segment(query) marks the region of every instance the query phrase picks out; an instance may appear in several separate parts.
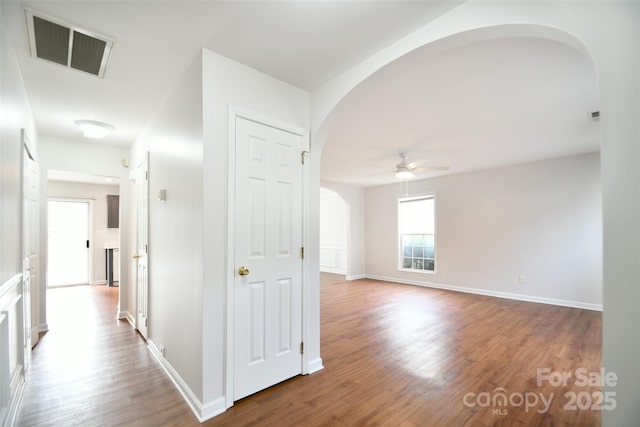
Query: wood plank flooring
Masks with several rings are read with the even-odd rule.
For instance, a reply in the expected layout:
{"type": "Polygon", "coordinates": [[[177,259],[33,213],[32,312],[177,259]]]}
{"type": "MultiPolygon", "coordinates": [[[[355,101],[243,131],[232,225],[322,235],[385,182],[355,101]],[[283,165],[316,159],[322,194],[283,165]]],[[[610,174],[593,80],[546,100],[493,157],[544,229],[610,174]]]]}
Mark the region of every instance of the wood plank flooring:
{"type": "Polygon", "coordinates": [[[143,339],[124,321],[116,321],[118,288],[102,286],[78,286],[50,289],[47,295],[49,332],[44,334],[32,353],[32,363],[28,373],[24,399],[16,424],[22,426],[108,426],[136,424],[145,425],[158,425],[171,422],[172,414],[180,414],[185,421],[181,425],[194,425],[195,419],[170,380],[166,377],[149,352],[143,339]],[[163,416],[167,412],[172,412],[168,417],[163,416]]]}
{"type": "MultiPolygon", "coordinates": [[[[601,411],[567,409],[565,393],[582,393],[582,405],[602,388],[576,386],[575,368],[584,368],[589,372],[598,372],[602,363],[601,313],[367,280],[343,282],[339,276],[322,274],[321,299],[322,351],[324,370],[312,375],[296,377],[238,402],[228,411],[204,424],[208,426],[333,426],[600,426],[601,411]],[[554,387],[547,381],[537,385],[537,368],[549,368],[551,372],[571,372],[567,384],[554,387]],[[533,404],[533,395],[552,401],[547,412],[541,400],[527,409],[520,399],[528,399],[533,404]],[[512,400],[501,406],[500,391],[512,400]]],[[[126,323],[115,320],[117,288],[84,287],[49,290],[50,330],[34,350],[25,397],[17,426],[86,425],[187,426],[199,424],[147,350],[143,341],[126,323]]]]}

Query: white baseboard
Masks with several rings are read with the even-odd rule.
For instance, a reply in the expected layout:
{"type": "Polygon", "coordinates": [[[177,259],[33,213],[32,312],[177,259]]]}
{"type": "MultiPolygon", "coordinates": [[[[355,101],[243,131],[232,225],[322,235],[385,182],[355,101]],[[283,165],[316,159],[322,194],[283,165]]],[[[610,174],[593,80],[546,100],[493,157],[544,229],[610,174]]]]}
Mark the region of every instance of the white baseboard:
{"type": "Polygon", "coordinates": [[[226,411],[225,400],[224,396],[207,403],[202,404],[189,387],[171,365],[164,357],[153,341],[149,339],[148,344],[151,353],[173,383],[200,423],[212,418],[226,411]]]}
{"type": "Polygon", "coordinates": [[[346,275],[347,274],[343,271],[338,271],[334,269],[321,267],[319,272],[334,274],[345,275],[345,276],[345,280],[349,281],[363,279],[367,277],[365,274],[350,275],[346,275]]]}
{"type": "Polygon", "coordinates": [[[328,273],[345,275],[346,274],[346,270],[345,269],[332,267],[326,266],[320,266],[320,271],[323,272],[328,273]]]}
{"type": "Polygon", "coordinates": [[[540,303],[567,307],[584,309],[596,311],[603,311],[602,304],[594,304],[576,301],[550,298],[510,293],[505,292],[463,287],[458,286],[418,281],[400,278],[374,275],[366,275],[366,278],[404,284],[433,288],[453,291],[494,297],[529,302],[540,303]]]}
{"type": "Polygon", "coordinates": [[[4,421],[3,426],[13,426],[17,417],[20,408],[23,400],[25,385],[25,380],[22,374],[17,385],[15,391],[11,397],[8,408],[5,420],[4,421]]]}
{"type": "Polygon", "coordinates": [[[136,329],[137,327],[137,322],[135,318],[129,313],[127,311],[127,320],[133,329],[136,329]]]}
{"type": "Polygon", "coordinates": [[[127,321],[133,329],[136,329],[136,325],[135,320],[131,314],[127,311],[120,311],[118,314],[118,319],[122,320],[123,319],[127,321]]]}
{"type": "Polygon", "coordinates": [[[89,284],[94,285],[106,285],[107,283],[107,281],[105,280],[100,280],[96,281],[93,281],[89,284]]]}
{"type": "Polygon", "coordinates": [[[308,374],[312,374],[319,371],[323,369],[323,363],[322,358],[319,357],[309,362],[308,363],[308,367],[307,372],[308,374]]]}
{"type": "Polygon", "coordinates": [[[206,421],[226,411],[225,399],[224,397],[220,397],[212,401],[207,403],[203,405],[202,404],[201,415],[199,419],[201,423],[206,421]]]}
{"type": "Polygon", "coordinates": [[[38,326],[38,331],[39,333],[48,332],[49,330],[48,325],[47,323],[43,323],[39,325],[38,326]]]}

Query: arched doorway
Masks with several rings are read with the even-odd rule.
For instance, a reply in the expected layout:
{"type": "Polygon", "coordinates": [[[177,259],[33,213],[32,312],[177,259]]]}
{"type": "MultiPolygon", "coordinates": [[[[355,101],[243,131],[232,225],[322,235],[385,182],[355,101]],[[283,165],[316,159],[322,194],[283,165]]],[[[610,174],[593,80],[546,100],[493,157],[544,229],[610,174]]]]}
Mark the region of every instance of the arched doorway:
{"type": "MultiPolygon", "coordinates": [[[[316,141],[320,140],[325,150],[332,142],[331,140],[336,124],[339,123],[341,115],[362,111],[362,105],[371,105],[372,99],[369,93],[364,94],[367,88],[376,87],[380,88],[380,94],[384,93],[387,103],[390,97],[389,93],[401,86],[403,73],[407,74],[407,70],[423,65],[419,62],[423,59],[428,60],[436,56],[442,56],[442,50],[434,48],[429,53],[430,47],[426,45],[422,48],[417,49],[404,57],[400,57],[396,62],[392,62],[372,74],[353,87],[350,92],[344,94],[344,97],[338,102],[333,110],[327,116],[327,120],[318,128],[316,141]],[[353,101],[354,95],[364,101],[360,105],[356,105],[353,101]],[[424,56],[420,58],[419,50],[423,50],[424,56]],[[324,142],[330,143],[324,146],[324,142]]],[[[343,147],[346,141],[357,141],[362,143],[358,149],[354,149],[354,157],[352,158],[342,155],[336,155],[332,157],[339,160],[350,166],[346,172],[352,173],[358,168],[363,171],[369,159],[364,158],[369,152],[381,147],[373,143],[369,135],[363,135],[363,132],[350,132],[347,137],[342,141],[335,142],[334,145],[343,147]]],[[[570,43],[571,40],[564,40],[559,36],[560,41],[551,36],[547,37],[538,37],[534,34],[529,34],[529,40],[532,44],[537,43],[544,45],[545,49],[549,47],[555,52],[564,53],[566,52],[575,55],[578,59],[581,55],[584,63],[593,68],[594,64],[590,56],[582,49],[574,43],[570,43]]],[[[377,257],[371,257],[367,253],[367,269],[366,274],[370,276],[371,266],[379,260],[383,261],[387,259],[391,259],[393,264],[396,256],[394,252],[395,248],[393,242],[385,241],[386,245],[377,245],[378,241],[374,239],[369,239],[369,234],[367,234],[367,247],[375,247],[392,248],[377,257]]],[[[437,105],[436,111],[425,111],[430,114],[416,114],[417,118],[416,123],[420,120],[436,117],[436,113],[443,110],[442,106],[450,106],[445,99],[437,105]]],[[[380,214],[385,221],[380,221],[381,224],[367,225],[367,232],[370,229],[380,229],[382,224],[390,229],[393,227],[388,225],[392,221],[388,221],[394,214],[390,211],[380,214]]],[[[367,126],[374,127],[374,125],[379,123],[381,119],[387,119],[382,114],[378,116],[374,114],[365,116],[361,121],[367,126]]],[[[439,46],[445,51],[450,51],[457,48],[459,52],[466,47],[469,39],[462,41],[465,37],[462,37],[455,40],[461,44],[453,43],[457,45],[444,47],[445,42],[439,46]]],[[[408,117],[407,113],[411,114],[415,114],[418,109],[414,108],[401,111],[392,107],[391,106],[390,111],[398,114],[398,118],[404,120],[408,117]]],[[[403,123],[398,129],[392,129],[388,135],[390,137],[397,136],[399,132],[410,127],[403,123]]],[[[461,91],[454,96],[450,97],[450,103],[457,102],[462,103],[461,99],[464,94],[469,92],[461,91]]],[[[478,119],[482,115],[478,112],[486,113],[486,111],[470,108],[470,118],[478,119]]],[[[494,47],[498,44],[494,41],[502,37],[496,37],[494,32],[485,45],[494,47]]],[[[519,49],[523,40],[520,37],[512,38],[512,42],[519,49]]],[[[320,179],[331,179],[339,181],[344,177],[336,176],[327,176],[323,174],[320,179]]],[[[589,80],[596,83],[592,87],[596,96],[599,94],[597,83],[597,77],[589,80]]],[[[378,211],[377,206],[372,203],[367,203],[366,206],[370,211],[378,211]]],[[[581,113],[581,119],[586,121],[589,111],[587,109],[581,113]]],[[[433,66],[429,68],[425,68],[425,74],[433,70],[437,64],[429,64],[433,66]]],[[[391,265],[387,270],[391,272],[388,276],[395,273],[395,266],[391,265]]],[[[325,162],[326,158],[331,157],[324,150],[322,162],[325,162]]],[[[441,147],[437,146],[431,150],[437,154],[436,149],[441,149],[443,150],[449,147],[441,147]]],[[[437,117],[442,120],[453,117],[444,113],[443,117],[437,117]]],[[[407,148],[403,146],[394,147],[397,152],[407,148]]],[[[414,141],[407,141],[409,148],[417,143],[414,141]]],[[[428,99],[429,93],[424,93],[421,99],[428,99]]],[[[484,124],[488,123],[488,119],[483,119],[478,121],[484,124]]],[[[597,286],[594,286],[595,294],[601,293],[601,282],[600,284],[600,292],[597,292],[597,286]]],[[[378,135],[381,133],[376,131],[371,131],[371,135],[378,135]]],[[[500,130],[497,126],[490,129],[499,132],[500,130]]],[[[465,109],[469,104],[462,104],[460,108],[465,109]]],[[[424,192],[433,191],[430,187],[423,190],[424,192]]],[[[474,68],[468,68],[462,67],[463,70],[471,70],[474,68]]],[[[481,159],[480,155],[474,157],[475,160],[481,159]]],[[[393,199],[393,197],[385,197],[387,201],[393,199]]],[[[504,93],[514,93],[516,92],[498,91],[504,93]]],[[[378,171],[371,171],[370,174],[378,173],[378,171]]],[[[373,153],[381,156],[385,153],[373,153]]],[[[524,282],[524,278],[520,278],[520,283],[524,282]]],[[[456,34],[450,38],[457,39],[456,34]]],[[[442,73],[446,76],[451,76],[451,74],[442,73]]],[[[596,246],[601,246],[601,243],[597,242],[596,246]]],[[[592,276],[600,277],[599,273],[592,276]]],[[[439,81],[434,78],[429,81],[439,81]]],[[[369,217],[366,222],[371,223],[369,217]]],[[[323,163],[321,170],[325,169],[323,163]]],[[[355,183],[361,185],[367,185],[362,183],[355,183]]],[[[457,269],[452,269],[452,271],[460,271],[457,269]]],[[[506,32],[504,37],[509,37],[506,32]]],[[[597,263],[601,267],[601,261],[597,263]]],[[[416,103],[417,107],[422,104],[416,103]]],[[[340,182],[346,183],[349,181],[342,181],[340,182]]],[[[403,93],[410,93],[407,90],[403,93]]],[[[425,135],[430,136],[426,131],[425,135]]],[[[509,30],[505,26],[504,30],[509,30]]],[[[487,99],[492,98],[487,95],[487,99]]],[[[398,99],[403,98],[398,95],[398,99]]],[[[365,126],[363,130],[368,130],[365,126]]],[[[474,136],[480,134],[476,132],[474,136]]],[[[391,172],[391,167],[387,169],[391,172]]],[[[436,41],[434,45],[439,44],[436,41]]],[[[482,35],[481,32],[477,35],[482,35]]],[[[559,147],[562,145],[555,145],[559,147]]]]}

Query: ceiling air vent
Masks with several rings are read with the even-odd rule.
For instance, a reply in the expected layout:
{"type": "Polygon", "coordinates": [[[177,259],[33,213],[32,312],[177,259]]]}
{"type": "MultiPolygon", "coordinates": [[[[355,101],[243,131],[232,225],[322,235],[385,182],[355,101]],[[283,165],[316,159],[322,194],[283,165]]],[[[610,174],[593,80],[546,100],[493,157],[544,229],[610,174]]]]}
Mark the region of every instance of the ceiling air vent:
{"type": "Polygon", "coordinates": [[[588,117],[590,122],[598,122],[600,119],[600,111],[594,111],[588,113],[588,117]]]}
{"type": "Polygon", "coordinates": [[[100,36],[53,18],[47,17],[30,10],[26,10],[27,23],[31,56],[49,61],[103,78],[110,56],[113,44],[113,40],[100,36]]]}

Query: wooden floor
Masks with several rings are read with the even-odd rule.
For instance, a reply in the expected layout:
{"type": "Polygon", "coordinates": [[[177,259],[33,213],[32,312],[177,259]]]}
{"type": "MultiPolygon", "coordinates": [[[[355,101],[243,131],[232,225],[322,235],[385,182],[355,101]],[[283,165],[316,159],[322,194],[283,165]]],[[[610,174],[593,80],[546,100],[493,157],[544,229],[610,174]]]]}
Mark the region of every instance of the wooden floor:
{"type": "MultiPolygon", "coordinates": [[[[601,365],[601,313],[367,280],[343,282],[339,276],[322,274],[321,295],[322,355],[325,369],[311,376],[299,376],[242,400],[226,412],[204,424],[208,426],[493,426],[600,426],[601,411],[565,409],[569,401],[564,393],[582,393],[582,405],[602,389],[576,386],[575,368],[585,368],[589,372],[598,372],[601,365]],[[572,372],[566,386],[552,387],[547,380],[537,385],[537,368],[549,368],[551,372],[572,372]],[[551,402],[548,411],[540,400],[534,406],[534,394],[551,402]],[[519,406],[522,399],[529,399],[531,407],[519,406]],[[507,405],[501,406],[500,395],[507,395],[507,405]]],[[[100,425],[177,426],[198,425],[197,421],[146,349],[143,340],[123,322],[115,320],[117,289],[100,286],[49,290],[49,331],[34,351],[23,405],[17,422],[18,426],[96,426],[100,425]]]]}

